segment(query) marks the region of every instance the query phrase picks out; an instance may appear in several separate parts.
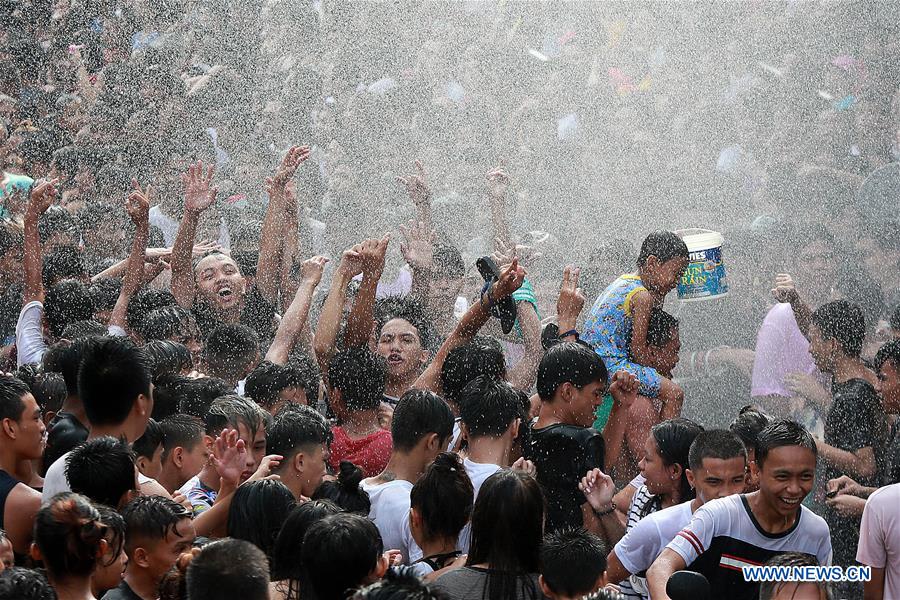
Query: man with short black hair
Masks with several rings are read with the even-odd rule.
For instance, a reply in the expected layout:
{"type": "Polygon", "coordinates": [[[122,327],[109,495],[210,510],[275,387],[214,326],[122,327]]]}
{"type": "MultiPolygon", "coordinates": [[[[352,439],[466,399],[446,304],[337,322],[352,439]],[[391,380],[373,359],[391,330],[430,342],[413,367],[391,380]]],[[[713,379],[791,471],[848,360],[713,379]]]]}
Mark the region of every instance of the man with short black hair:
{"type": "Polygon", "coordinates": [[[311,497],[321,483],[326,472],[325,463],[331,433],[324,418],[314,409],[301,405],[288,405],[283,407],[275,417],[267,433],[267,452],[282,456],[280,464],[274,471],[280,478],[281,482],[289,488],[299,502],[302,497],[311,497]]]}
{"type": "MultiPolygon", "coordinates": [[[[308,377],[301,368],[292,363],[281,365],[266,360],[257,365],[249,375],[247,375],[244,389],[245,395],[255,401],[272,415],[276,414],[281,407],[287,403],[292,404],[308,405],[307,385],[308,377]]],[[[318,390],[310,390],[310,394],[315,405],[318,390]]]]}
{"type": "Polygon", "coordinates": [[[541,573],[539,581],[543,594],[552,600],[576,600],[605,586],[607,582],[606,570],[607,568],[606,549],[601,539],[583,528],[567,529],[545,535],[540,554],[541,573]]]}
{"type": "Polygon", "coordinates": [[[186,573],[186,584],[187,600],[230,600],[237,598],[244,600],[269,600],[269,566],[265,554],[258,548],[249,542],[242,540],[228,538],[211,543],[205,546],[191,562],[186,573]]]}
{"type": "Polygon", "coordinates": [[[238,324],[222,324],[212,330],[206,338],[202,354],[205,371],[209,376],[221,378],[234,388],[238,394],[243,394],[243,387],[242,382],[260,361],[260,340],[256,333],[247,326],[238,324]]]}
{"type": "Polygon", "coordinates": [[[168,493],[173,494],[194,476],[198,475],[209,460],[209,451],[204,441],[204,426],[201,420],[191,415],[177,414],[166,418],[158,423],[163,436],[163,446],[161,458],[162,467],[160,475],[157,480],[168,493]]]}
{"type": "Polygon", "coordinates": [[[138,494],[139,487],[137,479],[137,472],[132,452],[127,443],[109,435],[89,440],[75,448],[69,455],[65,470],[66,478],[72,491],[86,496],[93,502],[119,509],[129,502],[138,494]]]}

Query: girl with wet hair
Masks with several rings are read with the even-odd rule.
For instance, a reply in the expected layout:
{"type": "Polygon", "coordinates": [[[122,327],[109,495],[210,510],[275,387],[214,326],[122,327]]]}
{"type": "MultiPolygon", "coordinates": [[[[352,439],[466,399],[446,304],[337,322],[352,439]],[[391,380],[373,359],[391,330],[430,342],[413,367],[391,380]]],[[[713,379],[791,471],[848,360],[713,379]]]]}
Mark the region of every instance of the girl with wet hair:
{"type": "Polygon", "coordinates": [[[296,503],[294,496],[284,484],[276,480],[263,479],[239,486],[232,499],[227,522],[227,532],[229,537],[249,541],[262,550],[270,560],[280,528],[296,503]]]}
{"type": "Polygon", "coordinates": [[[43,562],[47,572],[48,579],[56,591],[59,600],[91,600],[95,598],[91,589],[91,577],[109,550],[109,528],[101,519],[100,512],[83,496],[72,493],[63,493],[55,496],[37,513],[34,530],[34,544],[31,551],[34,560],[43,562]]]}
{"type": "Polygon", "coordinates": [[[323,481],[312,496],[312,499],[330,500],[345,511],[368,516],[371,506],[371,502],[368,495],[360,486],[364,474],[362,470],[350,461],[342,460],[340,464],[340,469],[336,480],[328,481],[323,481]]]}
{"type": "Polygon", "coordinates": [[[300,585],[303,574],[302,543],[307,530],[315,523],[329,516],[342,512],[341,508],[329,500],[319,500],[314,499],[295,507],[285,520],[277,537],[271,559],[272,600],[301,600],[300,585]]]}

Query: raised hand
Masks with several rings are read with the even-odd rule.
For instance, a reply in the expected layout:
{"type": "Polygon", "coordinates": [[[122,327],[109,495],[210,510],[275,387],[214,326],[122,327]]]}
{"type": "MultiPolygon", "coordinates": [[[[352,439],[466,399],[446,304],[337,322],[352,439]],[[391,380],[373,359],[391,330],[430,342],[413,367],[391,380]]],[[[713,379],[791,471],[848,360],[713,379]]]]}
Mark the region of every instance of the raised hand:
{"type": "Polygon", "coordinates": [[[411,220],[408,227],[400,226],[400,231],[405,241],[400,244],[401,253],[404,259],[411,268],[430,272],[433,266],[433,250],[436,239],[436,234],[433,230],[429,231],[424,223],[411,220]]]}
{"type": "Polygon", "coordinates": [[[630,408],[637,396],[639,384],[635,375],[626,371],[619,370],[614,374],[608,390],[614,401],[626,409],[630,408]]]}
{"type": "Polygon", "coordinates": [[[795,285],[790,274],[781,273],[776,276],[775,286],[771,291],[776,300],[780,303],[792,303],[799,298],[795,285]]]}
{"type": "Polygon", "coordinates": [[[353,278],[362,273],[363,265],[362,248],[364,243],[359,243],[348,249],[342,253],[341,260],[338,269],[345,273],[347,277],[353,278]]]}
{"type": "Polygon", "coordinates": [[[215,203],[218,188],[211,185],[214,172],[213,165],[208,165],[205,169],[202,161],[190,165],[187,172],[182,174],[181,178],[185,188],[185,211],[190,213],[197,214],[201,213],[215,203]]]}
{"type": "Polygon", "coordinates": [[[219,435],[214,442],[211,460],[220,477],[222,485],[230,485],[236,487],[240,482],[241,475],[246,467],[248,451],[244,441],[239,439],[237,429],[225,429],[219,435]]]}
{"type": "Polygon", "coordinates": [[[278,478],[278,476],[273,476],[271,472],[277,469],[284,457],[280,455],[266,455],[261,461],[259,466],[255,472],[248,478],[247,482],[268,478],[278,478]]]}
{"type": "Polygon", "coordinates": [[[537,474],[537,469],[533,462],[529,460],[524,459],[524,457],[521,457],[512,464],[511,469],[521,471],[535,478],[537,474]]]}
{"type": "Polygon", "coordinates": [[[508,174],[502,166],[500,166],[490,171],[485,175],[488,182],[489,192],[491,199],[503,199],[507,192],[510,182],[510,178],[508,174]]]}
{"type": "Polygon", "coordinates": [[[149,198],[151,194],[151,187],[148,185],[146,189],[142,190],[136,179],[132,179],[133,190],[125,200],[125,205],[126,211],[134,224],[139,227],[149,224],[149,211],[150,205],[149,198]]]}
{"type": "Polygon", "coordinates": [[[306,260],[301,264],[300,271],[300,276],[302,282],[315,288],[321,281],[325,266],[330,260],[322,256],[315,256],[306,260]]]}
{"type": "Polygon", "coordinates": [[[415,173],[409,175],[405,177],[399,176],[395,179],[406,188],[408,194],[414,205],[418,207],[423,204],[430,204],[431,193],[426,181],[426,175],[424,167],[420,160],[415,160],[415,173]]]}
{"type": "Polygon", "coordinates": [[[57,195],[57,191],[56,187],[58,179],[41,180],[33,185],[26,209],[26,215],[35,218],[39,218],[53,203],[57,195]]]}
{"type": "Polygon", "coordinates": [[[524,268],[520,267],[517,259],[513,259],[511,263],[505,267],[498,280],[493,287],[494,300],[499,300],[510,295],[521,287],[527,274],[524,268]]]}
{"type": "Polygon", "coordinates": [[[378,280],[381,276],[384,269],[386,253],[390,239],[390,235],[386,234],[382,239],[370,239],[363,242],[361,251],[362,261],[362,271],[364,276],[368,276],[378,280]]]}
{"type": "Polygon", "coordinates": [[[586,300],[581,288],[578,287],[578,283],[580,274],[580,269],[568,264],[564,269],[563,278],[557,303],[557,308],[558,322],[561,334],[574,328],[577,319],[583,309],[586,300]]]}
{"type": "Polygon", "coordinates": [[[613,507],[613,498],[616,492],[614,483],[611,477],[600,470],[595,468],[587,473],[579,484],[579,488],[582,492],[593,509],[598,512],[603,512],[608,510],[613,507]]]}
{"type": "Polygon", "coordinates": [[[826,492],[827,496],[848,495],[858,496],[861,492],[861,486],[853,479],[845,475],[844,475],[834,479],[829,480],[826,485],[826,492]]]}
{"type": "Polygon", "coordinates": [[[274,176],[270,179],[273,189],[283,190],[287,184],[294,176],[298,167],[309,158],[311,152],[309,146],[292,146],[282,160],[274,176]]]}

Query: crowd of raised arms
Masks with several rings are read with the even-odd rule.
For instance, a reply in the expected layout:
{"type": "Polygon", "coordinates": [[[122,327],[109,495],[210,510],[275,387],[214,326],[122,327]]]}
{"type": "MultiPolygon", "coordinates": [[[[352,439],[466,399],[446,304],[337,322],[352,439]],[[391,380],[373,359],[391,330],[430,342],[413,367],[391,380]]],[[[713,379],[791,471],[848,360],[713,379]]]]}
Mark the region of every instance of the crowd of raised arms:
{"type": "MultiPolygon", "coordinates": [[[[886,84],[828,109],[842,118],[858,102],[856,152],[831,163],[807,135],[794,148],[815,166],[759,151],[754,173],[766,171],[789,189],[770,213],[725,233],[730,295],[703,303],[679,303],[674,292],[692,257],[681,234],[647,225],[633,244],[623,232],[640,228],[641,216],[620,228],[599,210],[576,236],[591,258],[567,250],[564,234],[519,236],[508,212],[517,166],[493,168],[475,184],[486,208],[455,207],[489,216],[493,254],[462,247],[455,232],[470,215],[446,222],[434,197],[431,167],[399,143],[377,148],[401,155],[412,171],[389,178],[405,205],[388,211],[374,193],[357,197],[340,186],[349,158],[329,145],[326,160],[315,158],[329,136],[311,126],[283,152],[243,140],[265,137],[226,107],[216,129],[205,126],[229,92],[269,114],[245,83],[257,76],[233,39],[224,52],[231,70],[199,63],[211,38],[242,27],[244,13],[211,34],[197,31],[207,9],[162,2],[0,2],[0,568],[0,600],[432,600],[647,599],[900,600],[900,233],[896,196],[880,197],[865,177],[896,172],[897,151],[876,132],[897,131],[897,83],[878,60],[834,63],[862,86],[886,84]],[[871,567],[869,581],[747,581],[744,567],[871,567]],[[303,185],[325,178],[327,204],[354,203],[353,216],[311,217],[303,185]],[[368,224],[406,213],[416,217],[386,224],[389,233],[363,240],[368,224]],[[864,108],[885,117],[868,129],[864,108]],[[272,158],[260,173],[258,155],[272,158]]],[[[363,105],[352,100],[343,115],[350,130],[363,105]]],[[[804,118],[785,100],[777,119],[804,118]]],[[[318,7],[322,20],[340,10],[318,7]]]]}

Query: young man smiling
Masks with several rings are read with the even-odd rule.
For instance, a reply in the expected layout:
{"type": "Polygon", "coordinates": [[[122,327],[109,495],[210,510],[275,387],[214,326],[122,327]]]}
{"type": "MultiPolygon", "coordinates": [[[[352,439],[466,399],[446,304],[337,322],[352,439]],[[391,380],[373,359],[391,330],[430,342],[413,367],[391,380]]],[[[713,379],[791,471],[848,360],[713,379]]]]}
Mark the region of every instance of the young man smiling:
{"type": "Polygon", "coordinates": [[[800,504],[812,489],[815,478],[817,452],[815,440],[801,425],[791,421],[776,421],[764,428],[759,436],[756,459],[760,472],[760,490],[749,494],[732,496],[707,503],[696,511],[691,520],[666,547],[647,572],[650,598],[667,600],[666,585],[670,576],[677,571],[688,568],[701,573],[709,580],[713,597],[735,600],[755,600],[759,593],[759,583],[745,581],[741,568],[764,564],[774,556],[793,551],[815,555],[820,565],[830,565],[832,558],[830,533],[826,521],[800,504]]]}

